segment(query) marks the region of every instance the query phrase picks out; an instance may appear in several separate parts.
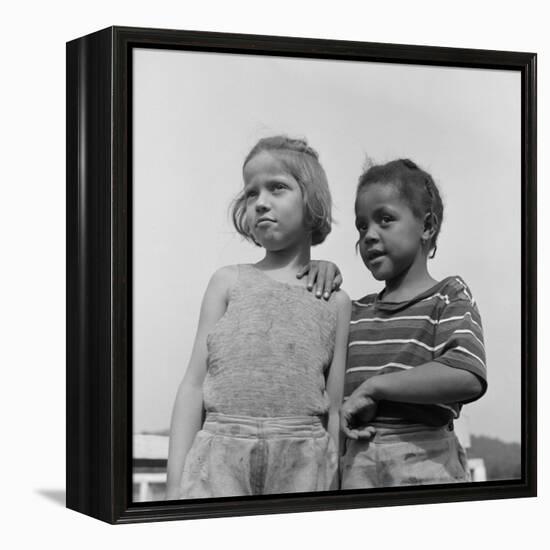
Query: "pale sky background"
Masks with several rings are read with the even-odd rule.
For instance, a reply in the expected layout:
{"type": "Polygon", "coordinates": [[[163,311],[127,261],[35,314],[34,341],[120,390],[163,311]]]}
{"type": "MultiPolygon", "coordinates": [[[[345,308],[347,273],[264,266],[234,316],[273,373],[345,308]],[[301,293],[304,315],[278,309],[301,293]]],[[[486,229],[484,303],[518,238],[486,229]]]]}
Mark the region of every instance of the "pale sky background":
{"type": "Polygon", "coordinates": [[[187,365],[197,324],[201,299],[211,274],[222,265],[259,261],[263,252],[237,235],[228,216],[228,206],[242,185],[241,168],[245,156],[259,138],[275,134],[303,137],[318,151],[332,191],[336,223],[326,242],[312,249],[313,257],[332,260],[342,269],[345,289],[353,299],[381,289],[356,254],[353,209],[355,189],[366,155],[379,163],[406,156],[432,174],[442,193],[445,209],[436,258],[430,261],[431,274],[438,279],[454,274],[462,276],[473,292],[483,319],[490,389],[482,399],[463,408],[463,418],[471,433],[520,442],[520,311],[521,303],[520,270],[520,153],[520,76],[518,72],[176,51],[134,49],[133,322],[134,432],[168,429],[176,391],[187,365]]]}

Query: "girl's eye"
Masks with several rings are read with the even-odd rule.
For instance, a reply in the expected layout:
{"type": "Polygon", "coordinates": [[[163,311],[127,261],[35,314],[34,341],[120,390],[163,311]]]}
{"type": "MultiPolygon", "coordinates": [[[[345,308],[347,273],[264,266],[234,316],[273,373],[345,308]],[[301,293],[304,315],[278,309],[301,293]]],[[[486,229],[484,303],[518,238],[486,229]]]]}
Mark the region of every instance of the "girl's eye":
{"type": "Polygon", "coordinates": [[[287,187],[284,184],[280,183],[274,183],[273,185],[273,189],[278,191],[281,190],[285,189],[287,187]]]}
{"type": "Polygon", "coordinates": [[[382,224],[387,224],[391,222],[392,221],[391,217],[386,215],[387,216],[382,216],[381,221],[382,224]]]}
{"type": "Polygon", "coordinates": [[[363,232],[367,230],[367,228],[366,224],[362,223],[356,223],[356,227],[359,232],[363,232]]]}
{"type": "Polygon", "coordinates": [[[245,199],[247,199],[247,200],[256,196],[257,194],[258,193],[254,190],[248,190],[245,194],[245,199]]]}

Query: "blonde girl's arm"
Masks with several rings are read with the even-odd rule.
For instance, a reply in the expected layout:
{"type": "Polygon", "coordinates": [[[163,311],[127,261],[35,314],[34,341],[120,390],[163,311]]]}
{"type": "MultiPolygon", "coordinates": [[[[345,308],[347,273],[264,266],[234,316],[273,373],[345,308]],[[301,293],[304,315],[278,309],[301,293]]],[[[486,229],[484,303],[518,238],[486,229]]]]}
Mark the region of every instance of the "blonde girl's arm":
{"type": "MultiPolygon", "coordinates": [[[[334,441],[336,450],[340,455],[340,428],[339,411],[343,397],[344,378],[345,374],[349,328],[351,313],[351,302],[345,291],[341,291],[336,294],[334,298],[337,304],[337,314],[338,314],[333,357],[330,367],[329,374],[327,380],[327,391],[330,401],[327,430],[334,441]]],[[[332,490],[338,489],[338,478],[333,479],[333,485],[329,488],[332,490]]]]}
{"type": "Polygon", "coordinates": [[[229,291],[236,278],[236,269],[233,265],[219,270],[212,276],[203,298],[198,326],[188,368],[178,389],[172,413],[170,432],[167,472],[167,484],[166,499],[179,499],[179,487],[185,459],[202,422],[203,402],[203,384],[206,373],[207,361],[207,350],[206,339],[219,319],[223,316],[227,308],[229,291]]]}

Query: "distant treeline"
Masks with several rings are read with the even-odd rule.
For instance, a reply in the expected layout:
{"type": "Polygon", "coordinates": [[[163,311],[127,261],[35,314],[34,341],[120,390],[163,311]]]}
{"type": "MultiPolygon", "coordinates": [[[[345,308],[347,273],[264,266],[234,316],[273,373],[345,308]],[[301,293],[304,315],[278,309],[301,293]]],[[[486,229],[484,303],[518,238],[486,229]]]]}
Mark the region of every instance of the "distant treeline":
{"type": "Polygon", "coordinates": [[[487,473],[487,480],[508,479],[515,479],[521,477],[521,446],[517,443],[507,443],[497,439],[484,436],[478,436],[470,435],[471,446],[468,450],[468,456],[471,458],[481,458],[484,460],[487,473]]]}

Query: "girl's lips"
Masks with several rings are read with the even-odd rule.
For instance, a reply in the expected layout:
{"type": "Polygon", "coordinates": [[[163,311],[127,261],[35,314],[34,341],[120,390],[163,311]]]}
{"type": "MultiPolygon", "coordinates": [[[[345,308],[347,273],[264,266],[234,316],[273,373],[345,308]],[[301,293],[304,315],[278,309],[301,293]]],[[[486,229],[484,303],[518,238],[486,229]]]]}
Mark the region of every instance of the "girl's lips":
{"type": "Polygon", "coordinates": [[[261,218],[256,222],[256,226],[259,226],[265,224],[275,223],[275,220],[274,220],[270,218],[261,218]]]}
{"type": "Polygon", "coordinates": [[[385,252],[376,250],[378,251],[373,251],[367,252],[366,257],[367,261],[373,261],[384,256],[385,256],[385,252]]]}

